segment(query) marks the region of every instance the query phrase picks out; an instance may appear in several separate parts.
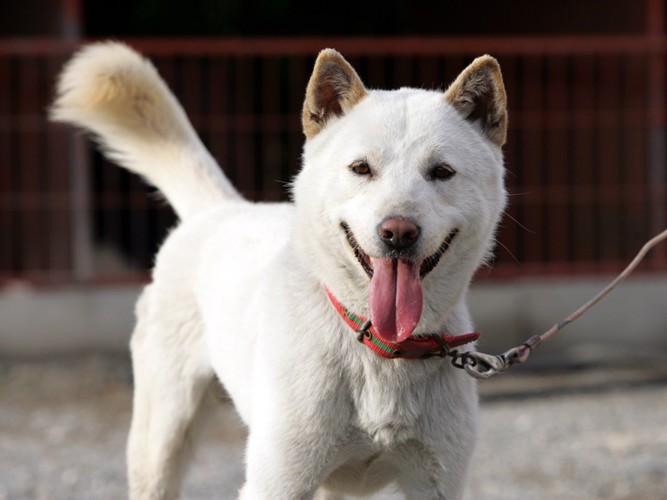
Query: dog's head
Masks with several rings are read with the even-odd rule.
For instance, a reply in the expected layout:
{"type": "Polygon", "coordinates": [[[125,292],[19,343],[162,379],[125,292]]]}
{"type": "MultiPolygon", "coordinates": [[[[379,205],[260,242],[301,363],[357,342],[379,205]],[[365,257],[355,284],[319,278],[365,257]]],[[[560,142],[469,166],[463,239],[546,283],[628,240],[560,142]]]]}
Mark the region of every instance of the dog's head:
{"type": "Polygon", "coordinates": [[[350,307],[371,317],[377,333],[387,340],[403,340],[412,334],[440,329],[445,316],[462,297],[473,274],[492,248],[495,229],[505,204],[502,152],[507,126],[506,97],[498,61],[487,55],[475,60],[444,93],[408,88],[392,91],[367,90],[355,71],[338,52],[328,49],[320,53],[307,89],[303,112],[303,127],[307,140],[304,148],[303,167],[292,187],[298,215],[296,242],[319,279],[350,307]]]}

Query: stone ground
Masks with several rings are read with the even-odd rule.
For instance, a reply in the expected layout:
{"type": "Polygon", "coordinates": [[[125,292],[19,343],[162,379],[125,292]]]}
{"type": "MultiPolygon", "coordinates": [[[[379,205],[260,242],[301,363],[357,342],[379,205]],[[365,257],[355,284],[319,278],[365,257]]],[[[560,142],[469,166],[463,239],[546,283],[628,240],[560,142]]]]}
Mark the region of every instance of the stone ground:
{"type": "MultiPolygon", "coordinates": [[[[650,500],[667,499],[667,362],[644,366],[600,367],[572,370],[510,373],[482,383],[482,434],[473,466],[467,499],[635,499],[650,500]]],[[[131,409],[131,377],[128,359],[108,356],[87,357],[33,362],[0,362],[0,499],[121,499],[126,497],[124,450],[131,409]]],[[[243,430],[229,407],[224,406],[201,447],[187,481],[183,497],[187,499],[233,499],[242,479],[243,430]]],[[[395,498],[391,493],[385,493],[373,498],[395,498]]]]}

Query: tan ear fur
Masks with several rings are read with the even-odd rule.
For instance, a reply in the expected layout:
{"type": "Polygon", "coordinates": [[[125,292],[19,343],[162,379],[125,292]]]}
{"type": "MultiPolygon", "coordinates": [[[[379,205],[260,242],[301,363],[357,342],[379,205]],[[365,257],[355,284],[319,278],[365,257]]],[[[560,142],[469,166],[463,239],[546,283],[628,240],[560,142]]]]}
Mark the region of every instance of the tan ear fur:
{"type": "Polygon", "coordinates": [[[306,94],[303,107],[302,124],[304,133],[308,139],[314,137],[325,125],[330,118],[342,115],[348,111],[363,98],[368,94],[361,80],[354,69],[335,49],[325,49],[320,52],[315,63],[314,69],[306,90],[306,94]]]}
{"type": "Polygon", "coordinates": [[[456,108],[458,112],[471,122],[477,122],[483,131],[491,141],[500,147],[505,144],[507,132],[507,99],[500,67],[496,59],[488,55],[484,55],[475,59],[455,80],[445,93],[446,100],[456,108]]]}

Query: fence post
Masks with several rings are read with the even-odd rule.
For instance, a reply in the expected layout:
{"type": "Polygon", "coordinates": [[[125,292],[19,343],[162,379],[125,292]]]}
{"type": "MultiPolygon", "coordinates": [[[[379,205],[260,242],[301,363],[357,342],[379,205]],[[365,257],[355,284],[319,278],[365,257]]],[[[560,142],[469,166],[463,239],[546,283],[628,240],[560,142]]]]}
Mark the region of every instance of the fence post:
{"type": "Polygon", "coordinates": [[[69,136],[70,182],[70,201],[72,222],[71,227],[72,257],[72,277],[75,282],[87,282],[93,277],[93,257],[91,227],[89,181],[89,160],[85,143],[81,135],[70,131],[69,136]]]}
{"type": "MultiPolygon", "coordinates": [[[[89,187],[90,165],[87,149],[81,134],[74,132],[68,133],[70,168],[70,194],[72,259],[71,270],[73,280],[78,283],[89,281],[93,275],[93,256],[91,226],[91,208],[89,187]]],[[[81,0],[61,0],[61,32],[63,40],[70,46],[75,47],[81,39],[82,7],[81,0]]]]}
{"type": "MultiPolygon", "coordinates": [[[[667,198],[666,193],[667,171],[667,161],[665,115],[665,86],[667,82],[665,78],[665,63],[664,0],[647,0],[646,7],[646,28],[650,49],[649,59],[648,106],[648,131],[649,165],[648,176],[649,184],[648,189],[651,221],[649,226],[652,234],[657,234],[667,226],[667,198]]],[[[667,251],[661,248],[656,251],[653,261],[658,268],[664,269],[664,265],[667,260],[667,251]]]]}

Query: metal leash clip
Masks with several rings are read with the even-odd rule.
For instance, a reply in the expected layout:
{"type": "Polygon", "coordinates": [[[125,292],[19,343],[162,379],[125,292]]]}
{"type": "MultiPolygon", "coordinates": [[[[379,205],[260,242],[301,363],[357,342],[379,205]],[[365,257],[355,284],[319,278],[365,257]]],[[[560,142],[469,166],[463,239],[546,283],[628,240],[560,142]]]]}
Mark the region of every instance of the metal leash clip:
{"type": "Polygon", "coordinates": [[[463,367],[468,374],[478,379],[487,379],[497,374],[505,371],[521,358],[522,351],[520,347],[514,347],[504,353],[497,355],[491,355],[479,352],[469,352],[466,357],[466,361],[463,367]]]}

